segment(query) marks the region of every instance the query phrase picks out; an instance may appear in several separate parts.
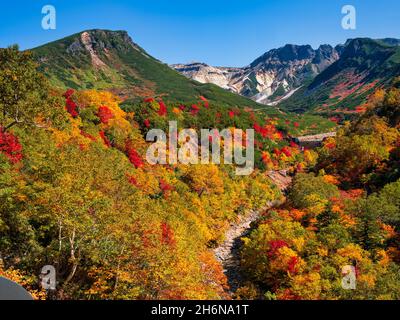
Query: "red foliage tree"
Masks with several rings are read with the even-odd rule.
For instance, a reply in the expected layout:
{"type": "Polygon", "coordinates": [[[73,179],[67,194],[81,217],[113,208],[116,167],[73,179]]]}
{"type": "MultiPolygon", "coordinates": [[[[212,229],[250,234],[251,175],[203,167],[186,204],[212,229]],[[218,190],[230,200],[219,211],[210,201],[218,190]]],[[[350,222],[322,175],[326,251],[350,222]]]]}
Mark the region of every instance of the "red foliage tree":
{"type": "Polygon", "coordinates": [[[166,197],[167,197],[171,190],[172,191],[174,189],[173,186],[172,186],[165,181],[166,180],[160,179],[159,184],[161,190],[165,198],[166,197]]]}
{"type": "Polygon", "coordinates": [[[76,103],[72,100],[70,96],[67,98],[66,99],[66,109],[69,114],[74,118],[76,118],[79,114],[78,112],[76,103]]]}
{"type": "Polygon", "coordinates": [[[109,122],[114,116],[112,112],[109,108],[105,106],[100,106],[102,107],[99,107],[97,115],[102,123],[104,124],[108,124],[109,122]]]}
{"type": "Polygon", "coordinates": [[[294,141],[290,141],[290,147],[295,148],[299,148],[299,144],[298,146],[294,141]]]}
{"type": "Polygon", "coordinates": [[[158,115],[162,116],[166,116],[167,114],[167,108],[165,104],[162,100],[159,100],[158,102],[159,106],[158,115]]]}
{"type": "Polygon", "coordinates": [[[207,99],[203,96],[200,96],[200,99],[203,101],[204,107],[209,108],[209,103],[207,99]]]}
{"type": "Polygon", "coordinates": [[[174,234],[172,229],[169,225],[168,223],[164,222],[161,225],[161,229],[162,233],[161,242],[164,244],[172,246],[176,244],[175,243],[174,234]]]}
{"type": "Polygon", "coordinates": [[[17,163],[22,160],[23,157],[22,152],[22,147],[17,137],[10,133],[4,132],[2,128],[0,128],[0,152],[6,155],[9,160],[14,164],[17,163]]]}
{"type": "Polygon", "coordinates": [[[286,146],[282,148],[281,151],[281,152],[287,156],[287,157],[291,157],[292,155],[292,154],[288,147],[286,146]]]}
{"type": "Polygon", "coordinates": [[[112,145],[110,140],[109,139],[106,135],[104,131],[100,131],[99,133],[104,143],[107,147],[111,147],[112,145]]]}
{"type": "Polygon", "coordinates": [[[280,156],[282,152],[277,148],[275,148],[274,151],[275,156],[279,157],[280,156]]]}
{"type": "Polygon", "coordinates": [[[75,91],[72,89],[68,89],[63,95],[64,98],[68,99],[73,95],[75,91]]]}
{"type": "Polygon", "coordinates": [[[80,131],[80,132],[83,137],[84,135],[84,137],[89,139],[93,141],[96,141],[96,138],[91,135],[87,133],[83,130],[80,131]]]}
{"type": "Polygon", "coordinates": [[[275,256],[280,248],[284,247],[288,247],[288,245],[286,241],[282,240],[272,240],[268,242],[269,247],[268,256],[271,257],[275,256]]]}
{"type": "Polygon", "coordinates": [[[143,123],[146,128],[150,128],[151,124],[150,125],[150,120],[149,119],[145,119],[143,122],[143,123]]]}
{"type": "Polygon", "coordinates": [[[291,274],[295,274],[297,271],[297,264],[299,260],[298,261],[298,257],[294,256],[292,256],[289,261],[288,264],[288,270],[291,274]]]}
{"type": "Polygon", "coordinates": [[[130,162],[137,168],[143,167],[144,164],[142,159],[138,152],[135,150],[130,141],[127,141],[125,150],[130,162]]]}
{"type": "Polygon", "coordinates": [[[140,186],[139,185],[135,177],[130,175],[127,175],[128,181],[130,184],[136,187],[140,186]]]}
{"type": "Polygon", "coordinates": [[[277,295],[277,298],[280,300],[301,300],[301,298],[300,296],[293,293],[291,289],[287,289],[287,288],[285,289],[277,295]]]}
{"type": "Polygon", "coordinates": [[[366,111],[366,107],[364,106],[357,106],[355,109],[356,112],[359,113],[364,113],[366,111]]]}
{"type": "Polygon", "coordinates": [[[191,106],[191,114],[193,115],[197,115],[200,110],[200,108],[195,104],[191,106]]]}

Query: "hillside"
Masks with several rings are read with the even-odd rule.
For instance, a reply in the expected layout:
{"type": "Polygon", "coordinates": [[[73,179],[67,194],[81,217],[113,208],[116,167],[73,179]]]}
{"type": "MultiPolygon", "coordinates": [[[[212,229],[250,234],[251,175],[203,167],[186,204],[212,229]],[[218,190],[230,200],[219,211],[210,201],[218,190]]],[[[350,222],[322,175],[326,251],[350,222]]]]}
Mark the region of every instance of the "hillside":
{"type": "Polygon", "coordinates": [[[291,97],[279,105],[284,110],[297,112],[312,111],[325,114],[339,113],[350,113],[363,112],[365,109],[365,104],[372,92],[378,88],[387,87],[391,82],[394,77],[400,75],[400,48],[396,39],[390,39],[374,40],[366,38],[360,38],[347,41],[344,47],[339,60],[335,62],[311,81],[307,83],[291,97]]]}
{"type": "Polygon", "coordinates": [[[256,298],[278,300],[400,300],[400,174],[399,170],[400,156],[400,86],[398,81],[393,87],[382,93],[362,116],[348,123],[339,130],[337,136],[328,138],[317,151],[318,159],[315,166],[308,172],[296,174],[288,191],[286,204],[263,213],[247,236],[242,238],[243,244],[240,252],[242,272],[246,277],[247,284],[236,293],[242,299],[256,298]],[[353,270],[353,286],[351,290],[342,283],[343,276],[348,268],[353,270]]]}
{"type": "MultiPolygon", "coordinates": [[[[400,144],[400,83],[387,91],[377,90],[374,102],[358,120],[340,126],[335,138],[329,136],[317,150],[302,148],[291,137],[321,127],[320,116],[296,115],[266,116],[264,111],[247,108],[227,107],[199,97],[195,105],[187,105],[151,98],[123,109],[119,98],[109,91],[68,89],[63,94],[53,89],[39,72],[29,52],[21,52],[14,46],[0,51],[0,148],[0,275],[21,284],[37,299],[84,300],[210,300],[225,299],[234,291],[233,298],[247,299],[298,300],[400,299],[400,232],[400,144]],[[236,175],[239,164],[218,163],[208,165],[192,162],[149,163],[148,152],[156,152],[160,160],[176,151],[187,151],[192,138],[167,149],[160,138],[154,145],[145,139],[151,129],[162,129],[167,133],[170,121],[176,121],[178,129],[191,128],[198,134],[202,128],[217,128],[204,137],[210,142],[221,141],[221,129],[254,129],[254,170],[247,176],[236,175]],[[56,289],[46,292],[40,286],[38,272],[45,265],[55,266],[57,273],[56,289]],[[355,290],[348,290],[341,281],[348,266],[358,282],[355,290]],[[284,198],[278,187],[277,175],[291,183],[284,198]],[[231,282],[239,273],[244,276],[239,287],[231,282]],[[267,211],[261,209],[277,203],[283,204],[267,211]]],[[[89,63],[96,71],[107,70],[106,59],[97,54],[97,46],[110,55],[105,43],[94,42],[88,33],[80,36],[90,57],[89,63]]],[[[248,138],[236,137],[232,141],[224,138],[218,149],[225,154],[226,146],[249,150],[248,138]]],[[[72,45],[72,61],[86,60],[78,45],[72,45]]],[[[114,43],[112,48],[124,52],[123,43],[114,43]]],[[[350,54],[348,45],[342,54],[350,54]]]]}
{"type": "MultiPolygon", "coordinates": [[[[134,105],[131,113],[120,109],[120,100],[110,92],[93,90],[66,90],[63,95],[51,88],[44,77],[38,73],[29,53],[18,51],[17,46],[0,50],[0,100],[0,276],[15,280],[26,288],[37,298],[46,298],[46,293],[39,288],[38,272],[45,264],[57,267],[57,289],[51,293],[51,299],[104,299],[108,300],[135,299],[224,299],[227,282],[223,270],[210,249],[223,241],[225,231],[245,213],[263,207],[270,202],[281,198],[281,194],[266,174],[266,170],[285,168],[292,171],[306,168],[315,161],[315,152],[302,149],[291,141],[289,136],[304,129],[304,118],[293,121],[271,118],[251,109],[229,108],[212,104],[203,99],[191,106],[167,103],[153,99],[134,105]],[[152,164],[147,161],[147,153],[155,145],[147,142],[145,138],[150,129],[167,129],[171,120],[177,121],[178,128],[192,128],[199,133],[202,128],[235,128],[244,130],[253,127],[255,131],[255,158],[254,171],[248,176],[235,175],[237,166],[226,163],[219,165],[186,164],[182,163],[152,164]]],[[[220,139],[219,131],[209,134],[209,140],[220,139]]],[[[184,143],[179,145],[179,150],[185,147],[184,143]]]]}
{"type": "Polygon", "coordinates": [[[399,74],[400,50],[400,40],[392,38],[376,39],[361,38],[348,40],[345,44],[340,44],[334,47],[327,45],[321,45],[316,51],[310,45],[286,45],[280,48],[270,50],[245,67],[241,68],[214,67],[203,63],[178,64],[171,67],[187,77],[203,83],[212,83],[232,92],[238,93],[260,103],[273,106],[279,105],[279,108],[286,111],[301,112],[311,111],[325,115],[338,114],[351,114],[365,111],[365,105],[371,93],[376,89],[382,87],[386,88],[394,77],[399,74]]]}
{"type": "Polygon", "coordinates": [[[124,31],[88,30],[42,46],[31,50],[40,64],[40,69],[50,80],[53,85],[64,89],[68,88],[79,89],[106,89],[111,91],[126,100],[138,101],[148,97],[163,97],[165,101],[191,103],[197,101],[199,96],[203,96],[213,102],[229,106],[240,106],[260,107],[260,105],[251,100],[224,90],[212,84],[202,84],[188,79],[153,57],[132,41],[129,35],[124,31]]]}

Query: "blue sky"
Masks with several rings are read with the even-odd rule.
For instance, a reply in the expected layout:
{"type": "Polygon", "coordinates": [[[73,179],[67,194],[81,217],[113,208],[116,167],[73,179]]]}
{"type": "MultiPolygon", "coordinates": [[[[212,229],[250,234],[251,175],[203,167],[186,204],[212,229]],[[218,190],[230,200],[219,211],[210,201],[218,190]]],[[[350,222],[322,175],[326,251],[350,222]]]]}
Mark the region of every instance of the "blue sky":
{"type": "Polygon", "coordinates": [[[115,0],[111,1],[99,0],[95,1],[83,0],[13,0],[1,2],[0,19],[0,48],[17,42],[24,49],[34,47],[86,29],[100,28],[116,30],[127,30],[135,42],[160,60],[169,63],[200,61],[213,65],[236,66],[243,66],[248,64],[260,55],[270,49],[282,46],[287,43],[302,44],[309,44],[316,47],[323,43],[335,44],[342,43],[348,38],[361,37],[381,38],[386,37],[400,37],[400,1],[396,0],[205,0],[198,1],[190,0],[115,0]],[[341,28],[341,7],[347,4],[354,5],[357,10],[357,30],[345,30],[341,28]],[[48,4],[54,5],[57,11],[57,29],[44,31],[41,27],[41,8],[48,4]]]}

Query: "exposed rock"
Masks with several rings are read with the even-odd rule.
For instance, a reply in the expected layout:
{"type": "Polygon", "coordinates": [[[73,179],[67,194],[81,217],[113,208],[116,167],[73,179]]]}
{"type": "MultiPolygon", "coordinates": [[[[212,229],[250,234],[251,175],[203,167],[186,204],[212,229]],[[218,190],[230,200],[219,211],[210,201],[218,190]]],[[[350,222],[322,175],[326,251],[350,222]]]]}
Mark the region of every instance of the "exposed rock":
{"type": "Polygon", "coordinates": [[[238,92],[237,88],[233,85],[235,81],[232,78],[242,69],[238,68],[225,68],[213,67],[203,63],[194,62],[186,65],[184,64],[179,64],[173,65],[173,68],[180,72],[189,78],[198,81],[202,83],[212,83],[217,85],[225,89],[230,90],[234,92],[238,92]]]}
{"type": "Polygon", "coordinates": [[[320,73],[333,63],[339,59],[339,54],[337,50],[329,45],[321,45],[316,51],[310,46],[287,45],[281,48],[270,50],[246,67],[242,68],[215,67],[202,63],[179,64],[170,66],[180,72],[187,77],[203,83],[212,83],[221,87],[250,98],[260,103],[267,104],[276,104],[276,102],[287,98],[303,85],[306,80],[314,77],[320,73]]]}
{"type": "Polygon", "coordinates": [[[81,35],[81,40],[84,45],[86,49],[90,54],[92,61],[93,66],[98,67],[98,68],[105,67],[106,65],[98,56],[95,51],[93,47],[93,43],[90,34],[87,32],[83,32],[81,35]]]}
{"type": "Polygon", "coordinates": [[[83,47],[82,42],[77,39],[67,48],[67,53],[74,55],[79,53],[85,50],[84,45],[83,47]]]}
{"type": "Polygon", "coordinates": [[[287,189],[287,188],[290,184],[292,180],[292,177],[288,175],[286,170],[282,170],[276,171],[277,170],[272,170],[267,172],[267,175],[278,188],[283,191],[287,189]]]}
{"type": "Polygon", "coordinates": [[[214,254],[219,262],[222,264],[225,274],[228,280],[229,289],[228,293],[232,294],[240,287],[243,282],[243,277],[241,273],[240,262],[240,255],[239,255],[241,244],[241,238],[247,235],[251,229],[251,223],[257,220],[262,212],[263,212],[274,205],[268,202],[267,206],[260,210],[256,211],[252,211],[244,215],[238,216],[238,221],[232,224],[225,235],[225,241],[214,250],[214,254]]]}
{"type": "MultiPolygon", "coordinates": [[[[258,220],[261,214],[267,210],[280,205],[282,201],[275,201],[267,203],[261,210],[253,210],[243,215],[239,216],[236,222],[232,223],[225,235],[225,241],[213,250],[216,258],[222,265],[224,269],[224,273],[228,280],[229,289],[227,293],[230,295],[234,294],[238,288],[244,284],[245,278],[241,272],[240,259],[240,249],[242,245],[242,238],[250,233],[252,229],[252,224],[258,220]]],[[[270,179],[283,191],[290,185],[292,178],[287,175],[285,170],[274,171],[273,178],[270,179]],[[278,181],[277,176],[281,176],[282,180],[278,181]]]]}

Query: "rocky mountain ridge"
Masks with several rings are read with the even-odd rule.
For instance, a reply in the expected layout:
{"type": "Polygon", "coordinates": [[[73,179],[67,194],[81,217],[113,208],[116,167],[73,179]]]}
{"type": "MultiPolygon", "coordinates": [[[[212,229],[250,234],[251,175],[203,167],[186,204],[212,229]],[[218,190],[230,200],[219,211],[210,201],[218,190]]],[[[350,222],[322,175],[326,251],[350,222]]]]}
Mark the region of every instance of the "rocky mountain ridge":
{"type": "Polygon", "coordinates": [[[188,64],[180,64],[172,65],[173,68],[189,78],[204,83],[212,83],[229,90],[264,104],[272,104],[286,97],[303,85],[304,81],[311,79],[324,70],[334,62],[339,59],[339,53],[336,49],[329,45],[321,45],[316,51],[310,45],[294,45],[288,44],[281,48],[271,50],[266,53],[255,60],[248,66],[241,68],[217,67],[210,66],[206,64],[196,62],[188,64]]]}
{"type": "MultiPolygon", "coordinates": [[[[349,56],[354,56],[360,55],[361,60],[365,55],[363,49],[363,43],[372,43],[372,46],[387,47],[399,47],[400,39],[388,38],[374,40],[365,38],[347,40],[344,44],[340,44],[334,47],[323,43],[318,49],[314,49],[309,45],[298,45],[288,44],[280,48],[270,50],[245,67],[239,68],[216,67],[197,62],[186,64],[176,64],[170,66],[187,77],[203,83],[212,83],[260,103],[274,106],[287,100],[300,90],[301,91],[316,80],[326,77],[323,72],[337,62],[341,64],[341,60],[348,60],[349,56]],[[353,46],[359,44],[359,48],[353,46]]],[[[372,61],[371,66],[382,62],[381,56],[376,56],[376,61],[372,61]]]]}

